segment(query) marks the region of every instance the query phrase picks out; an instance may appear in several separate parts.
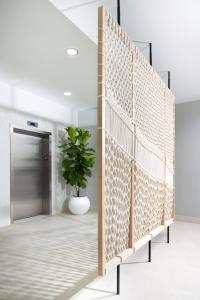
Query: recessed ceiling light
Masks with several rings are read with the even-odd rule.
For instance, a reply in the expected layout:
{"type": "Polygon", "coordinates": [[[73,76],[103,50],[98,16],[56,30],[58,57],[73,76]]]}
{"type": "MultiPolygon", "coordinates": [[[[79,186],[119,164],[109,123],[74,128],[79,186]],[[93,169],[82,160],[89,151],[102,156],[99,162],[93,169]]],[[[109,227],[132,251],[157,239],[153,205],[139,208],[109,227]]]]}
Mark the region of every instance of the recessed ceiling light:
{"type": "Polygon", "coordinates": [[[73,94],[71,92],[65,91],[64,94],[66,96],[71,96],[73,94]]]}
{"type": "Polygon", "coordinates": [[[78,50],[74,48],[68,48],[67,50],[67,54],[71,55],[72,56],[78,55],[78,50]]]}

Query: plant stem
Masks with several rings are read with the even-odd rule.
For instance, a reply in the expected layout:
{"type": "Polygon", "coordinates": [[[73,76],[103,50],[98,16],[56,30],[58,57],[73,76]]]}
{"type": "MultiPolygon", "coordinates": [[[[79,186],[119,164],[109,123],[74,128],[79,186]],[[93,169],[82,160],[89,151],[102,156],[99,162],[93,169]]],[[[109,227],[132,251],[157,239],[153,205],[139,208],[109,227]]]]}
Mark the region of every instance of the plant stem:
{"type": "Polygon", "coordinates": [[[75,186],[76,194],[77,197],[81,196],[80,195],[80,191],[78,186],[75,186]]]}

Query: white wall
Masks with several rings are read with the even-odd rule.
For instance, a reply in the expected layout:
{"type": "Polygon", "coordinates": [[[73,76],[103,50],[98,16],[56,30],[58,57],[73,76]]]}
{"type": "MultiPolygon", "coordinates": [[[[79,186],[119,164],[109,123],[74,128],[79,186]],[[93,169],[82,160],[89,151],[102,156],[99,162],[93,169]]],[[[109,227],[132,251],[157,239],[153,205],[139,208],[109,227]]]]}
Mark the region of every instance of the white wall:
{"type": "Polygon", "coordinates": [[[47,99],[42,98],[34,94],[28,92],[9,84],[4,82],[0,82],[0,106],[17,111],[30,114],[36,116],[40,116],[40,118],[44,118],[56,122],[71,123],[71,112],[68,107],[47,99]]]}
{"type": "Polygon", "coordinates": [[[97,124],[98,112],[97,108],[92,108],[94,109],[83,110],[78,112],[78,126],[87,127],[97,127],[97,124]]]}
{"type": "Polygon", "coordinates": [[[200,218],[200,101],[196,101],[176,105],[176,173],[175,183],[176,185],[176,215],[181,216],[185,216],[190,218],[200,218]]]}
{"type": "Polygon", "coordinates": [[[52,134],[52,203],[53,213],[61,211],[65,205],[66,195],[66,186],[62,178],[61,171],[61,161],[59,157],[59,150],[57,146],[64,133],[63,128],[68,124],[72,123],[70,110],[66,107],[46,99],[42,99],[39,97],[1,82],[0,85],[0,156],[1,160],[0,169],[0,181],[1,185],[0,192],[0,226],[2,226],[10,224],[10,125],[13,125],[21,127],[27,127],[27,120],[32,120],[38,122],[39,126],[39,129],[53,133],[52,134]]]}

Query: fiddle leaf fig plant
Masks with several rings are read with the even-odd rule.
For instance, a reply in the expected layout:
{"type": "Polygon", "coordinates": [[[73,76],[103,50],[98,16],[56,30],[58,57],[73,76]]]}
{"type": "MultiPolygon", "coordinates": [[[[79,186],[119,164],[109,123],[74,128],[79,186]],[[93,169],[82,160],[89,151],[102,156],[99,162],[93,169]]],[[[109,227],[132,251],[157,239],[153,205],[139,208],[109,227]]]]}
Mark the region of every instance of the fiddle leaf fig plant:
{"type": "Polygon", "coordinates": [[[83,128],[75,128],[70,126],[65,128],[66,136],[64,142],[59,145],[63,156],[62,166],[63,176],[67,184],[68,184],[75,188],[76,196],[80,198],[80,189],[86,188],[88,182],[87,178],[92,176],[91,168],[92,168],[95,162],[95,150],[89,147],[89,143],[88,142],[92,134],[87,130],[83,128]]]}

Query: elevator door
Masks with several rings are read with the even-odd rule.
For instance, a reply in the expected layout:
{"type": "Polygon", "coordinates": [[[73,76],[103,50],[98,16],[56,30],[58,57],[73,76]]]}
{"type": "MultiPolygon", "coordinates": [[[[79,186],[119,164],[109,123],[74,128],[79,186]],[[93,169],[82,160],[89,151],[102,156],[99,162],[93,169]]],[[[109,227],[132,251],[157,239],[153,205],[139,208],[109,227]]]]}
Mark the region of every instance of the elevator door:
{"type": "Polygon", "coordinates": [[[49,200],[50,193],[49,192],[50,175],[49,160],[49,136],[44,134],[14,128],[11,137],[11,217],[12,221],[49,213],[49,209],[50,205],[49,200]]]}

